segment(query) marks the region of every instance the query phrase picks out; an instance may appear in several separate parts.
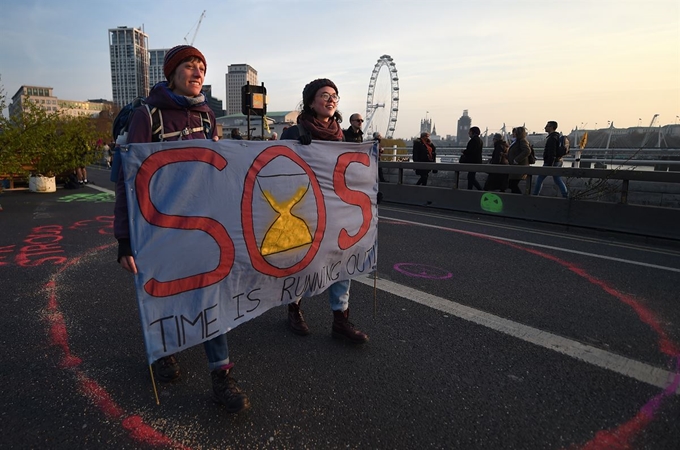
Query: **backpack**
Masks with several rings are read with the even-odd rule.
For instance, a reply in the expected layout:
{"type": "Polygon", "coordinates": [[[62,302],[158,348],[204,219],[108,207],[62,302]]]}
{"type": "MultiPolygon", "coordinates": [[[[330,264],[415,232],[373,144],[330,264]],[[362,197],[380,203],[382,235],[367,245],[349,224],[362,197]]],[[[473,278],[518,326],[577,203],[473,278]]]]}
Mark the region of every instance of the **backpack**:
{"type": "Polygon", "coordinates": [[[558,139],[558,143],[557,147],[556,154],[557,159],[561,158],[569,154],[570,150],[570,142],[567,136],[561,135],[560,135],[558,139]]]}
{"type": "Polygon", "coordinates": [[[75,174],[76,173],[70,173],[66,179],[64,183],[64,188],[67,189],[76,189],[81,186],[79,186],[77,178],[75,174]]]}
{"type": "Polygon", "coordinates": [[[528,157],[528,161],[530,165],[532,165],[536,163],[536,157],[534,148],[533,144],[530,144],[530,153],[528,157]]]}
{"type": "Polygon", "coordinates": [[[151,126],[152,138],[152,142],[162,142],[169,138],[176,137],[180,140],[185,136],[203,129],[206,139],[212,139],[212,134],[210,118],[207,112],[199,112],[203,126],[190,129],[186,128],[182,130],[168,133],[164,133],[164,126],[161,112],[159,108],[150,106],[144,97],[137,97],[131,102],[125,105],[116,116],[113,122],[112,129],[112,133],[115,144],[111,165],[110,181],[117,182],[121,162],[120,151],[120,146],[126,144],[130,124],[135,110],[140,107],[144,107],[148,113],[151,126]]]}

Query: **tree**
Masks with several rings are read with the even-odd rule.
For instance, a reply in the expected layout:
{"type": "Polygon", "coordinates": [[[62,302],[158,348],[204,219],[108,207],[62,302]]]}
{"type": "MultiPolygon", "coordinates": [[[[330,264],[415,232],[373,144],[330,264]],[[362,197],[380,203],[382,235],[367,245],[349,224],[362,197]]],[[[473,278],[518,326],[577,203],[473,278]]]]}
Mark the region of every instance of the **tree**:
{"type": "MultiPolygon", "coordinates": [[[[57,111],[47,111],[27,98],[21,112],[9,118],[0,117],[0,173],[27,175],[41,175],[50,177],[71,171],[77,167],[93,163],[102,156],[97,152],[97,142],[106,142],[109,135],[97,127],[97,120],[87,117],[72,117],[66,116],[57,111]]],[[[4,90],[0,90],[0,107],[5,105],[4,90]]]]}

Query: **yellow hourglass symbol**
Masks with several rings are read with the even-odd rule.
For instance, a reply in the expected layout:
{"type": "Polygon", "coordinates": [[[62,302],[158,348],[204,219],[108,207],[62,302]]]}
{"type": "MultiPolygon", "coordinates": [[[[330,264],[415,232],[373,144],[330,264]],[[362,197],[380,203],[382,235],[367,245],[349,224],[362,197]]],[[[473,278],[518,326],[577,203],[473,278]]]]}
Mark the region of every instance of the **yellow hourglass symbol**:
{"type": "Polygon", "coordinates": [[[288,201],[277,202],[272,193],[268,191],[263,191],[263,195],[270,205],[279,215],[266,233],[260,249],[261,254],[265,256],[286,251],[295,248],[312,243],[312,235],[305,221],[302,219],[292,214],[292,210],[295,205],[300,202],[308,190],[308,186],[300,186],[293,196],[288,201]]]}

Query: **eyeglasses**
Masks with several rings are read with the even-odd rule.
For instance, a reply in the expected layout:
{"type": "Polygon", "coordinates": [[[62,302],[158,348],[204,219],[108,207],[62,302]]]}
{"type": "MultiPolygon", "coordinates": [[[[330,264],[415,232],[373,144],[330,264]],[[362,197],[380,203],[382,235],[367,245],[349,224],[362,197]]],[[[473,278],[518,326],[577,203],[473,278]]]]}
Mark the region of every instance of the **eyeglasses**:
{"type": "Polygon", "coordinates": [[[355,122],[363,123],[365,121],[362,119],[354,119],[355,122]]]}
{"type": "Polygon", "coordinates": [[[319,96],[323,101],[327,102],[331,100],[335,103],[339,103],[340,97],[336,94],[332,94],[325,92],[319,95],[319,96]]]}

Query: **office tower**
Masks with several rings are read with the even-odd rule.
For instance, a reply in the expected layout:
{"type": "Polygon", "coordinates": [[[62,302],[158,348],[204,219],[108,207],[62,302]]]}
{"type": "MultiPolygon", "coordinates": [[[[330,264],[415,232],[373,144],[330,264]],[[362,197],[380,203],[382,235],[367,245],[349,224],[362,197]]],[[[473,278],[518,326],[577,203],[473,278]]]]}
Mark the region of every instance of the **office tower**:
{"type": "Polygon", "coordinates": [[[130,102],[139,96],[147,96],[149,92],[149,62],[148,35],[136,28],[120,27],[108,30],[110,53],[113,102],[120,107],[130,102]]]}
{"type": "Polygon", "coordinates": [[[163,70],[164,58],[166,54],[169,49],[153,49],[149,51],[150,58],[149,61],[149,89],[159,82],[166,80],[163,70]]]}
{"type": "Polygon", "coordinates": [[[465,145],[469,139],[468,133],[471,126],[471,117],[468,116],[468,110],[464,110],[463,115],[459,118],[458,122],[456,140],[457,145],[465,145]]]}
{"type": "Polygon", "coordinates": [[[253,85],[257,85],[258,83],[256,70],[247,64],[233,64],[228,66],[228,72],[226,75],[226,115],[241,114],[241,88],[248,81],[253,85]]]}
{"type": "Polygon", "coordinates": [[[225,111],[222,108],[222,101],[212,96],[212,90],[211,85],[203,85],[202,91],[205,96],[206,101],[211,110],[213,111],[216,117],[221,117],[225,115],[225,111]]]}

